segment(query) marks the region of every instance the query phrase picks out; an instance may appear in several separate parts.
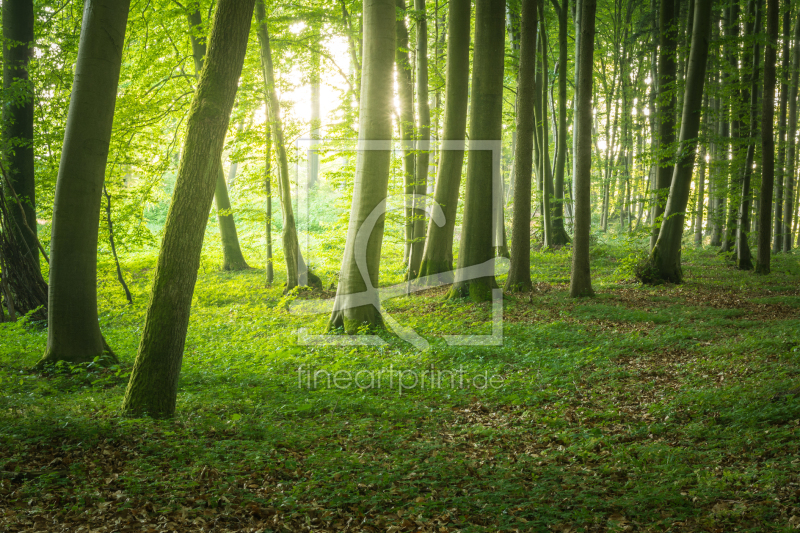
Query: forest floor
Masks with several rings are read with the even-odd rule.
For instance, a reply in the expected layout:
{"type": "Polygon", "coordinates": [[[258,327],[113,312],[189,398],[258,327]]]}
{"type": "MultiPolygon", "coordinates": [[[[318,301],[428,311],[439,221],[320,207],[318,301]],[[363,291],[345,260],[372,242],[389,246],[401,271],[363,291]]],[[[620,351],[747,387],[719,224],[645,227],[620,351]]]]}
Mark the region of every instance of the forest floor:
{"type": "Polygon", "coordinates": [[[444,532],[515,531],[790,531],[800,527],[800,396],[791,393],[800,385],[800,254],[774,256],[771,276],[740,272],[712,249],[684,251],[686,284],[644,287],[630,280],[630,248],[607,242],[592,250],[596,298],[568,299],[568,251],[534,253],[535,291],[504,298],[503,346],[447,346],[442,334],[490,333],[491,305],[442,300],[443,288],[385,302],[393,317],[430,341],[431,348],[423,352],[385,331],[386,346],[297,346],[297,327],[321,334],[326,316],[304,317],[289,313],[280,286],[264,287],[262,270],[227,273],[208,268],[200,272],[183,364],[176,418],[166,421],[121,418],[119,410],[143,323],[154,258],[144,257],[125,264],[136,302],[126,306],[106,264],[100,288],[102,331],[123,362],[111,368],[87,365],[44,374],[30,370],[44,351],[46,333],[34,323],[0,324],[0,530],[61,532],[260,531],[444,532]],[[412,386],[410,379],[431,370],[456,372],[459,378],[412,386]],[[341,384],[358,371],[361,386],[341,384]]]}

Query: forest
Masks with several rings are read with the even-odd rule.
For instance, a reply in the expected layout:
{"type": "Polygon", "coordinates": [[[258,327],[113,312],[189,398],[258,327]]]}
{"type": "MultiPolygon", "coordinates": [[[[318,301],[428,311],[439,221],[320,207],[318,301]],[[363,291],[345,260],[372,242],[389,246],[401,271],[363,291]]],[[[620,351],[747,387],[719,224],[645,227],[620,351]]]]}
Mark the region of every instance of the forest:
{"type": "Polygon", "coordinates": [[[0,530],[12,532],[443,532],[792,531],[800,528],[800,213],[800,0],[66,0],[2,0],[2,72],[0,171],[0,530]]]}

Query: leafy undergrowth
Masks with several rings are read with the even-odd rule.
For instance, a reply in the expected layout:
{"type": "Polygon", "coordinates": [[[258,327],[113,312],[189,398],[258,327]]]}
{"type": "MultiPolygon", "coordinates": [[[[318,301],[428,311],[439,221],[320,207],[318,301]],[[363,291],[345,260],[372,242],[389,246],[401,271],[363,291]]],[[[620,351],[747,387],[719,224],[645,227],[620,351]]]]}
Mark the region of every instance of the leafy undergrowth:
{"type": "Polygon", "coordinates": [[[571,300],[567,294],[569,250],[534,254],[534,292],[505,296],[502,346],[448,346],[442,335],[490,334],[491,306],[444,300],[442,288],[384,302],[391,316],[426,339],[432,347],[421,352],[388,332],[379,332],[385,346],[297,346],[297,327],[321,334],[327,316],[300,317],[286,311],[291,301],[314,294],[281,295],[281,287],[263,288],[263,271],[224,273],[205,268],[199,278],[185,353],[175,420],[123,419],[118,413],[143,321],[154,259],[145,257],[127,264],[136,305],[125,306],[108,270],[101,283],[101,327],[123,363],[111,368],[89,365],[41,374],[29,370],[43,351],[46,334],[33,323],[0,324],[0,528],[4,531],[311,531],[396,532],[561,531],[788,531],[800,527],[800,366],[800,262],[797,255],[774,256],[773,273],[767,277],[736,271],[712,250],[684,252],[686,284],[643,287],[630,281],[626,246],[600,243],[592,252],[596,299],[571,300]]]}

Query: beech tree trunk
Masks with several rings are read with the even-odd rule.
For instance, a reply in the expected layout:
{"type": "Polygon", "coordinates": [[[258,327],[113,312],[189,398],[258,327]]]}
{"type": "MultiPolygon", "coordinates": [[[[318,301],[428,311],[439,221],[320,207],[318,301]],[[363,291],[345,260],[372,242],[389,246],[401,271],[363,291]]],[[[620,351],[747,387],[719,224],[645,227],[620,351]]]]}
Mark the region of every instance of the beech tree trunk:
{"type": "Polygon", "coordinates": [[[554,177],[553,242],[556,247],[571,242],[564,225],[564,189],[567,147],[567,69],[568,41],[567,36],[569,0],[563,0],[558,8],[559,26],[558,98],[558,137],[556,149],[556,157],[554,177]]]}
{"type": "Polygon", "coordinates": [[[779,14],[778,0],[767,0],[767,42],[765,50],[763,90],[761,125],[762,171],[760,198],[758,246],[757,254],[756,273],[763,274],[770,274],[773,187],[775,171],[775,143],[773,135],[774,102],[775,98],[777,41],[778,36],[779,14]]]}
{"type": "MultiPolygon", "coordinates": [[[[405,194],[413,194],[415,190],[415,168],[416,158],[414,152],[415,125],[413,103],[414,86],[412,76],[412,66],[409,59],[409,38],[405,20],[406,9],[405,0],[397,0],[397,7],[402,18],[398,19],[396,27],[396,48],[395,57],[399,102],[399,113],[402,144],[405,194]]],[[[414,211],[413,206],[407,205],[405,209],[405,244],[404,261],[410,261],[412,243],[414,239],[414,211]]]]}
{"type": "Polygon", "coordinates": [[[795,22],[794,33],[794,45],[792,53],[791,80],[789,86],[788,109],[788,132],[787,161],[785,179],[785,190],[783,210],[784,215],[781,228],[781,251],[790,252],[792,245],[792,223],[795,207],[793,200],[795,193],[795,169],[796,149],[798,84],[800,80],[800,18],[795,22]]]}
{"type": "Polygon", "coordinates": [[[576,106],[573,129],[575,138],[573,179],[575,212],[574,217],[573,247],[570,292],[570,297],[585,297],[594,295],[591,283],[590,263],[589,259],[591,212],[591,195],[592,115],[593,73],[594,49],[597,0],[579,0],[578,8],[580,12],[579,48],[576,87],[576,106]]]}
{"type": "MultiPolygon", "coordinates": [[[[229,195],[221,160],[219,165],[212,171],[216,177],[215,188],[215,199],[218,223],[223,253],[223,270],[243,270],[249,268],[242,254],[234,219],[231,210],[229,195]]],[[[195,68],[195,77],[197,78],[202,70],[204,58],[207,52],[205,33],[202,28],[202,18],[198,9],[188,15],[193,56],[195,68]]]]}
{"type": "MultiPolygon", "coordinates": [[[[476,0],[475,29],[475,46],[471,92],[470,124],[469,141],[500,141],[502,133],[502,109],[505,37],[504,24],[505,0],[476,0]]],[[[463,268],[483,263],[493,258],[492,204],[493,192],[493,152],[486,150],[470,150],[468,156],[465,203],[458,262],[458,267],[463,268]]],[[[448,297],[468,297],[474,301],[485,301],[491,299],[492,289],[497,286],[493,275],[469,280],[456,278],[448,297]]]]}
{"type": "Polygon", "coordinates": [[[516,176],[516,182],[514,190],[514,205],[512,225],[512,253],[510,267],[505,287],[509,291],[528,291],[532,289],[530,262],[530,240],[532,155],[534,122],[533,99],[535,73],[537,30],[538,22],[536,0],[521,0],[521,21],[519,63],[519,82],[517,88],[517,99],[518,103],[516,117],[517,146],[514,155],[514,172],[516,176]]]}
{"type": "Polygon", "coordinates": [[[776,253],[781,251],[782,244],[783,202],[786,170],[788,165],[786,159],[786,127],[788,99],[788,81],[790,73],[791,8],[784,11],[782,32],[783,36],[781,66],[780,98],[778,126],[778,155],[775,179],[775,188],[773,234],[772,251],[776,253]]]}
{"type": "Polygon", "coordinates": [[[219,163],[241,72],[253,13],[254,0],[219,0],[213,22],[207,53],[189,114],[186,136],[174,192],[168,214],[141,341],[123,402],[123,413],[136,416],[170,417],[174,414],[177,396],[177,386],[190,314],[191,302],[198,271],[204,234],[216,182],[215,168],[219,163]]]}
{"type": "Polygon", "coordinates": [[[40,364],[62,360],[74,363],[88,362],[101,355],[106,347],[98,323],[96,290],[97,284],[96,270],[98,233],[102,191],[110,142],[129,4],[129,0],[87,0],[84,9],[78,54],[56,187],[52,227],[48,305],[48,337],[46,350],[40,364]]]}
{"type": "Polygon", "coordinates": [[[365,245],[355,242],[358,233],[365,221],[387,198],[391,151],[392,126],[390,112],[393,94],[393,70],[396,47],[396,4],[394,0],[365,0],[363,4],[364,35],[363,46],[363,63],[359,112],[359,143],[384,141],[386,150],[358,150],[353,195],[345,249],[334,308],[328,323],[328,329],[342,328],[348,333],[355,333],[360,326],[377,327],[383,323],[375,289],[379,284],[379,274],[384,224],[384,214],[379,215],[365,245]],[[358,264],[359,257],[365,259],[368,280],[364,279],[358,264]],[[363,295],[366,291],[368,296],[365,304],[363,295]]]}
{"type": "Polygon", "coordinates": [[[681,243],[697,146],[703,99],[703,93],[711,32],[711,12],[712,2],[695,2],[693,17],[693,32],[684,95],[684,102],[679,143],[678,159],[675,164],[667,203],[657,242],[651,253],[651,260],[655,273],[654,278],[646,281],[663,281],[675,283],[682,283],[681,256],[681,243]]]}
{"type": "Polygon", "coordinates": [[[420,270],[420,276],[427,276],[439,274],[442,281],[452,282],[454,232],[464,155],[464,150],[460,148],[465,139],[467,119],[469,80],[470,23],[471,0],[449,0],[447,29],[448,33],[445,85],[445,103],[443,131],[443,145],[439,155],[434,196],[435,202],[441,206],[445,216],[445,223],[440,227],[431,220],[428,222],[427,235],[420,270]],[[457,149],[448,149],[448,142],[455,145],[449,147],[457,149]]]}
{"type": "MultiPolygon", "coordinates": [[[[9,214],[27,248],[23,253],[33,255],[32,264],[39,269],[39,250],[35,233],[37,229],[33,139],[34,107],[33,83],[29,78],[28,66],[34,51],[34,9],[32,0],[4,0],[2,8],[2,19],[4,43],[3,50],[3,87],[7,94],[21,95],[19,99],[3,102],[3,120],[5,128],[2,133],[7,173],[11,186],[22,204],[22,210],[15,206],[9,209],[9,214]]],[[[5,197],[11,202],[16,202],[15,196],[6,185],[5,197]]]]}

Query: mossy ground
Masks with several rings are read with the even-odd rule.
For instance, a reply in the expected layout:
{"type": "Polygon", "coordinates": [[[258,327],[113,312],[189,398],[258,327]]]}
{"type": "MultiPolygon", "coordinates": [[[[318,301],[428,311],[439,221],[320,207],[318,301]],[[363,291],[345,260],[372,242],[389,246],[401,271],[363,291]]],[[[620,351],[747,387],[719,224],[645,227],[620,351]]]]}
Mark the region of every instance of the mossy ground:
{"type": "MultiPolygon", "coordinates": [[[[30,371],[43,352],[47,334],[34,325],[0,324],[0,530],[76,531],[82,525],[94,531],[693,531],[792,531],[800,522],[800,398],[781,394],[800,385],[800,254],[774,256],[770,276],[738,271],[714,250],[683,249],[684,285],[641,286],[631,279],[636,257],[628,247],[609,241],[592,247],[594,299],[569,299],[569,249],[532,254],[534,291],[505,297],[503,346],[447,346],[441,335],[490,332],[491,304],[445,299],[446,286],[383,302],[388,313],[432,343],[423,353],[384,330],[385,346],[297,347],[296,328],[322,333],[329,315],[295,316],[286,311],[290,299],[315,297],[314,291],[282,296],[282,279],[265,289],[262,271],[223,272],[207,267],[200,270],[183,364],[176,417],[168,421],[121,418],[118,413],[141,331],[155,259],[146,255],[124,264],[136,302],[128,307],[108,265],[101,268],[101,328],[122,363],[108,368],[88,364],[46,374],[30,371]],[[338,388],[323,379],[309,390],[307,377],[318,371],[386,371],[462,370],[465,376],[498,376],[499,387],[475,388],[475,380],[449,387],[338,388]]],[[[404,273],[387,268],[386,283],[398,283],[404,273]]]]}

